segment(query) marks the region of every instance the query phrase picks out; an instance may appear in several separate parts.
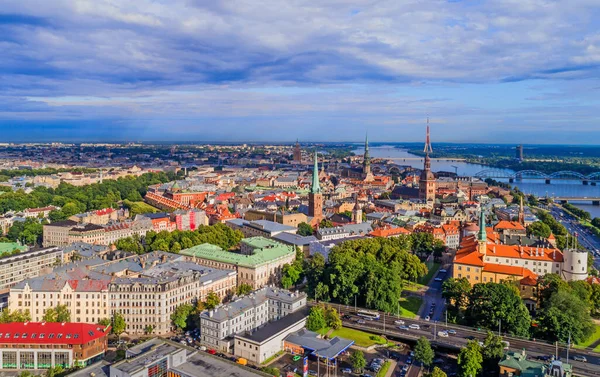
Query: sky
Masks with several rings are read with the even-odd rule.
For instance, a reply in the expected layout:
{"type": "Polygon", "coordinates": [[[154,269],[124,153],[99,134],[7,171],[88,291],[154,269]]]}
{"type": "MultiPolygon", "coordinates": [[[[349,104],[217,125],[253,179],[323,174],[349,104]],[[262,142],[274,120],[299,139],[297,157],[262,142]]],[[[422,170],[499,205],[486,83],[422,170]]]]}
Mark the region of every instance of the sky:
{"type": "Polygon", "coordinates": [[[0,141],[152,141],[360,141],[368,131],[370,140],[378,142],[408,142],[424,140],[426,118],[430,117],[432,142],[544,143],[600,144],[600,0],[450,0],[316,0],[3,0],[0,9],[0,141]]]}

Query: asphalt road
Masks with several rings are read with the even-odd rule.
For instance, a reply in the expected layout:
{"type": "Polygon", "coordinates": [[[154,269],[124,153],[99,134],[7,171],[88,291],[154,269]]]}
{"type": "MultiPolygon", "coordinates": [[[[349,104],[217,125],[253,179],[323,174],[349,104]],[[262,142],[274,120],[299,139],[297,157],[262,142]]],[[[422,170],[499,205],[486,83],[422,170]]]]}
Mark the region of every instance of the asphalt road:
{"type": "Polygon", "coordinates": [[[594,235],[585,227],[580,224],[577,219],[561,209],[553,206],[550,211],[553,217],[565,227],[571,235],[575,235],[577,232],[577,238],[580,244],[589,250],[595,256],[594,266],[598,269],[600,269],[600,239],[594,235]]]}
{"type": "MultiPolygon", "coordinates": [[[[482,342],[486,335],[486,331],[480,331],[450,324],[447,327],[444,323],[402,318],[391,315],[382,316],[379,320],[367,321],[363,324],[358,324],[355,316],[343,321],[345,327],[358,329],[373,333],[410,341],[415,341],[422,336],[427,337],[436,346],[452,349],[459,349],[465,346],[470,339],[476,339],[482,342]],[[399,329],[400,324],[393,323],[398,320],[404,321],[404,326],[419,325],[420,329],[399,329]],[[457,333],[446,338],[436,335],[443,330],[453,330],[457,333]]],[[[510,350],[521,350],[525,349],[529,357],[533,358],[558,354],[561,360],[567,360],[567,351],[564,345],[558,347],[544,342],[525,340],[504,336],[504,340],[510,342],[510,350]]],[[[575,374],[579,376],[600,376],[600,354],[583,350],[570,349],[569,354],[569,363],[573,365],[575,374]],[[587,363],[571,360],[576,354],[587,357],[587,363]]]]}

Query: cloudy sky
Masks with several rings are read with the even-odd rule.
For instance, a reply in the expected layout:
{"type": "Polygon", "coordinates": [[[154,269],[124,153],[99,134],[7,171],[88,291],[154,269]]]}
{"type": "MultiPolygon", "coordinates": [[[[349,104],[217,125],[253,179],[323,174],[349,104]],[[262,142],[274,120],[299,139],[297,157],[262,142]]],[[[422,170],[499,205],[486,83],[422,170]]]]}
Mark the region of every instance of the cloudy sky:
{"type": "Polygon", "coordinates": [[[345,141],[362,140],[366,130],[373,141],[415,141],[423,139],[425,119],[431,117],[433,141],[531,143],[600,143],[600,1],[596,0],[445,0],[134,0],[1,0],[0,13],[0,141],[41,140],[219,140],[262,141],[270,140],[345,141]]]}

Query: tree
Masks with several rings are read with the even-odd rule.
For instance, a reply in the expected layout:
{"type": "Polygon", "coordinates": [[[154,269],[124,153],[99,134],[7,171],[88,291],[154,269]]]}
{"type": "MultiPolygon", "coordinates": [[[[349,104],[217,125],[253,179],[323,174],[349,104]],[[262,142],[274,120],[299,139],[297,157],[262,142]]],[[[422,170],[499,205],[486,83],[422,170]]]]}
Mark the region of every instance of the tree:
{"type": "Polygon", "coordinates": [[[50,368],[46,370],[45,376],[48,377],[55,377],[61,374],[64,370],[62,366],[58,365],[54,367],[50,367],[50,368]]]}
{"type": "Polygon", "coordinates": [[[316,301],[328,301],[330,300],[329,291],[329,286],[325,284],[322,282],[318,282],[313,295],[316,301]]]}
{"type": "Polygon", "coordinates": [[[122,314],[118,312],[113,313],[112,322],[112,332],[119,337],[126,329],[126,325],[125,320],[122,314]]]}
{"type": "Polygon", "coordinates": [[[35,375],[29,371],[23,371],[19,373],[18,377],[35,377],[35,375]]]}
{"type": "Polygon", "coordinates": [[[189,318],[195,308],[190,304],[180,304],[171,315],[171,320],[176,327],[180,331],[184,331],[187,327],[189,318]]]}
{"type": "Polygon", "coordinates": [[[315,306],[311,308],[308,318],[306,322],[306,328],[311,331],[318,331],[326,326],[326,322],[323,308],[319,306],[315,306]]]}
{"type": "Polygon", "coordinates": [[[438,367],[436,366],[431,373],[426,376],[429,377],[447,377],[447,374],[442,370],[438,367]]]}
{"type": "Polygon", "coordinates": [[[366,365],[366,360],[362,351],[358,350],[353,351],[353,352],[350,357],[350,361],[354,370],[361,373],[366,365]]]}
{"type": "Polygon", "coordinates": [[[263,367],[262,370],[264,372],[271,375],[276,377],[280,377],[281,373],[279,369],[275,367],[263,367]]]}
{"type": "Polygon", "coordinates": [[[297,233],[302,236],[309,236],[313,235],[314,230],[313,229],[310,225],[304,222],[301,222],[298,226],[298,231],[297,233]]]}
{"type": "Polygon", "coordinates": [[[552,295],[560,290],[569,290],[568,283],[563,280],[558,274],[550,273],[552,274],[546,274],[542,276],[538,279],[538,300],[541,307],[545,306],[545,303],[549,300],[552,295]]]}
{"type": "Polygon", "coordinates": [[[241,283],[237,288],[237,290],[236,292],[238,296],[242,296],[250,294],[252,291],[253,290],[251,285],[245,283],[241,283]]]}
{"type": "Polygon", "coordinates": [[[471,286],[468,280],[464,278],[450,278],[445,280],[442,285],[442,297],[446,299],[448,311],[452,319],[456,320],[462,308],[466,307],[468,301],[468,297],[471,290],[471,286]]]}
{"type": "Polygon", "coordinates": [[[148,325],[144,328],[144,332],[146,335],[150,335],[152,334],[154,330],[154,326],[152,325],[148,325]]]}
{"type": "Polygon", "coordinates": [[[319,253],[315,253],[312,257],[304,261],[304,269],[306,277],[307,287],[307,292],[311,297],[315,297],[315,291],[316,287],[323,279],[326,266],[326,261],[323,255],[319,253]]]}
{"type": "Polygon", "coordinates": [[[588,306],[578,297],[566,290],[561,289],[551,295],[550,299],[546,301],[537,316],[538,326],[538,336],[547,340],[554,341],[567,342],[570,336],[572,343],[579,343],[586,340],[593,332],[593,324],[589,312],[588,306]]]}
{"type": "Polygon", "coordinates": [[[338,312],[333,306],[328,306],[325,310],[325,319],[327,327],[335,329],[338,329],[342,327],[342,322],[338,312]]]}
{"type": "Polygon", "coordinates": [[[332,221],[326,219],[322,219],[319,225],[320,228],[330,228],[334,227],[334,225],[332,221]]]}
{"type": "Polygon", "coordinates": [[[466,347],[462,348],[458,356],[458,360],[459,372],[461,377],[476,377],[477,375],[482,369],[483,356],[482,355],[481,348],[476,340],[472,340],[467,343],[466,347]]]}
{"type": "Polygon", "coordinates": [[[537,237],[544,238],[548,238],[552,232],[551,228],[546,224],[540,221],[536,221],[528,226],[527,229],[528,233],[537,237]]]}
{"type": "Polygon", "coordinates": [[[486,369],[490,370],[494,370],[498,367],[498,363],[504,354],[504,345],[500,336],[488,331],[487,335],[483,343],[482,352],[483,360],[486,365],[486,369]]]}
{"type": "Polygon", "coordinates": [[[16,310],[12,312],[8,309],[5,309],[0,312],[0,323],[4,323],[19,322],[21,323],[31,321],[31,316],[29,311],[27,310],[24,312],[18,311],[16,310]]]}
{"type": "Polygon", "coordinates": [[[295,264],[290,265],[286,263],[282,268],[282,276],[281,280],[282,286],[286,289],[291,288],[299,280],[301,272],[295,264]]]}
{"type": "Polygon", "coordinates": [[[414,349],[415,354],[414,359],[420,362],[424,365],[428,367],[432,364],[435,354],[428,339],[423,336],[418,339],[414,349]]]}
{"type": "Polygon", "coordinates": [[[501,321],[502,329],[508,333],[524,337],[528,337],[531,324],[531,320],[529,312],[518,294],[513,288],[505,284],[493,283],[480,284],[474,285],[469,296],[469,302],[465,315],[465,319],[467,323],[473,326],[484,327],[495,327],[501,321]]]}
{"type": "Polygon", "coordinates": [[[103,318],[98,321],[98,324],[103,326],[107,326],[111,325],[111,319],[109,318],[103,318]]]}
{"type": "Polygon", "coordinates": [[[66,305],[57,305],[56,308],[51,308],[47,309],[43,316],[43,320],[50,323],[57,322],[70,322],[70,312],[66,305]]]}
{"type": "Polygon", "coordinates": [[[214,309],[216,307],[220,304],[220,299],[218,295],[213,291],[210,291],[207,296],[206,298],[205,305],[205,309],[210,310],[214,309]]]}

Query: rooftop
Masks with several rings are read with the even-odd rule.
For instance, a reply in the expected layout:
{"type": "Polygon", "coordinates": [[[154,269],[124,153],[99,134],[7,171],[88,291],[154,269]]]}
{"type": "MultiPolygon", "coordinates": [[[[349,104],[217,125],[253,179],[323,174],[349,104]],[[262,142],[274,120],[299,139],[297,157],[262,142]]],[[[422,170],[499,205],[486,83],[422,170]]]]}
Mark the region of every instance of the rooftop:
{"type": "Polygon", "coordinates": [[[328,340],[319,338],[319,334],[305,329],[303,329],[287,336],[284,341],[301,346],[306,349],[311,350],[313,354],[330,359],[337,357],[341,353],[352,345],[354,341],[336,337],[328,340]]]}
{"type": "Polygon", "coordinates": [[[107,335],[107,327],[101,325],[80,323],[57,323],[31,322],[19,323],[16,322],[0,324],[0,344],[84,344],[107,335]]]}
{"type": "Polygon", "coordinates": [[[252,267],[256,267],[295,253],[295,247],[283,244],[279,242],[260,237],[251,237],[241,241],[255,249],[253,255],[248,255],[226,251],[215,245],[205,243],[188,249],[183,250],[178,254],[209,260],[232,264],[237,266],[252,267]]]}
{"type": "Polygon", "coordinates": [[[287,315],[276,321],[271,322],[251,333],[247,333],[239,335],[235,335],[236,338],[248,339],[248,340],[261,343],[271,338],[304,320],[308,317],[309,311],[307,307],[287,315]]]}

